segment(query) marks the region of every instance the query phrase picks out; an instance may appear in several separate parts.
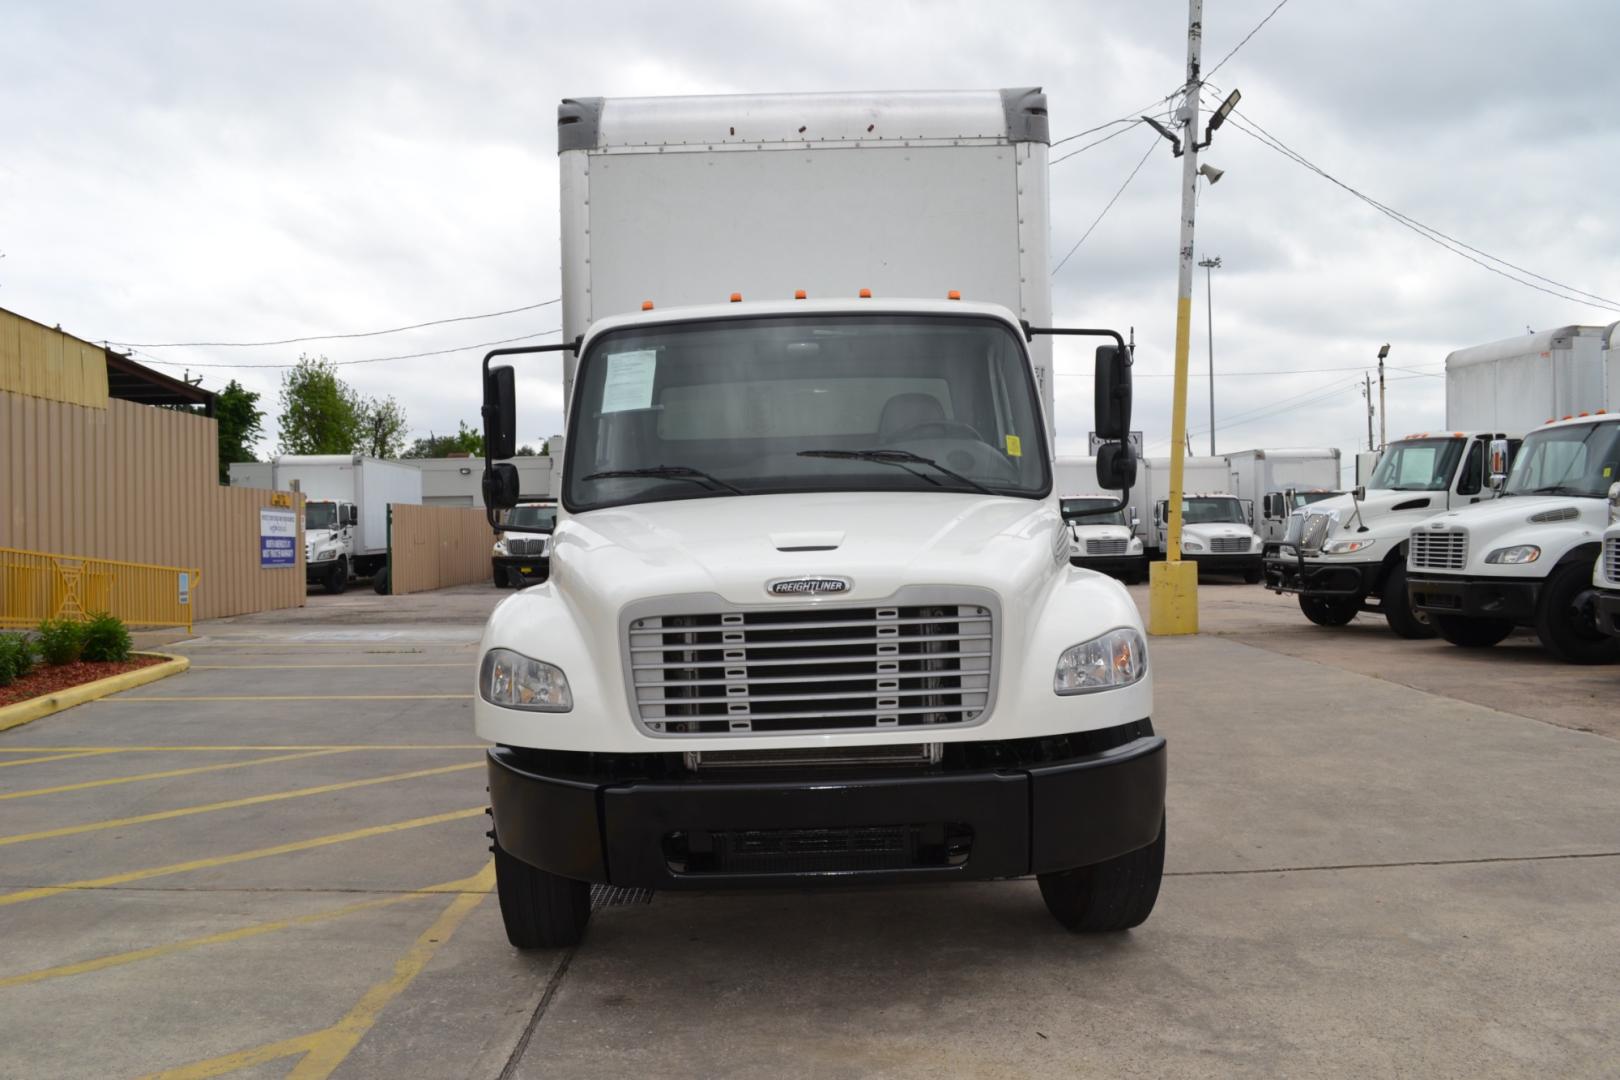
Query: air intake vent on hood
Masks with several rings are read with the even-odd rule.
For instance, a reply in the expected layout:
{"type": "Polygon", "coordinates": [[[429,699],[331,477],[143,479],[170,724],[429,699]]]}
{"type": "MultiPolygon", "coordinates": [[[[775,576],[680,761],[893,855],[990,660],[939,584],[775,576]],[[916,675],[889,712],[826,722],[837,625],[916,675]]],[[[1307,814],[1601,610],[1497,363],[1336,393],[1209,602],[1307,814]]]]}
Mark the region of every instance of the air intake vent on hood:
{"type": "Polygon", "coordinates": [[[1426,497],[1424,498],[1406,500],[1391,507],[1391,511],[1399,511],[1421,509],[1431,506],[1431,499],[1426,497]]]}

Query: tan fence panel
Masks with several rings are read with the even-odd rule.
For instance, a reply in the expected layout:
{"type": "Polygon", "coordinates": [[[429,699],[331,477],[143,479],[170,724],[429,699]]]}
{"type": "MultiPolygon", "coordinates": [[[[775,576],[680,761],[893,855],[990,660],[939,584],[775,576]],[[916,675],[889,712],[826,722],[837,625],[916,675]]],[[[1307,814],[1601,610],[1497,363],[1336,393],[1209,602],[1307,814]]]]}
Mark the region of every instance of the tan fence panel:
{"type": "Polygon", "coordinates": [[[259,568],[259,509],[273,505],[279,494],[255,489],[222,487],[217,480],[217,431],[212,419],[110,398],[101,409],[0,391],[0,546],[55,555],[199,569],[202,577],[190,594],[194,618],[201,619],[303,605],[305,594],[301,517],[295,565],[284,568],[259,568]]]}
{"type": "Polygon", "coordinates": [[[390,592],[399,595],[492,580],[491,550],[494,537],[482,508],[437,507],[395,504],[391,506],[389,580],[390,592]]]}

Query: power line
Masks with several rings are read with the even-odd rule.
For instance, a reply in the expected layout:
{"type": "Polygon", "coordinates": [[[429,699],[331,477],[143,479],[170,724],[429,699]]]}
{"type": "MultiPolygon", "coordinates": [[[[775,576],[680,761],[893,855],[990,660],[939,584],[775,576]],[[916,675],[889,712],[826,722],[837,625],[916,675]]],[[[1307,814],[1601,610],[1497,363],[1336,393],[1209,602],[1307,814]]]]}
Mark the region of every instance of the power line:
{"type": "MultiPolygon", "coordinates": [[[[366,338],[443,325],[484,319],[530,311],[558,303],[560,297],[542,302],[500,311],[439,319],[406,326],[370,331],[306,336],[270,341],[242,342],[200,342],[132,343],[113,341],[107,343],[129,349],[148,348],[209,347],[213,348],[236,347],[262,347],[304,343],[325,340],[366,338]]],[[[224,366],[220,365],[191,365],[196,366],[224,366]]]]}
{"type": "Polygon", "coordinates": [[[1232,49],[1218,62],[1203,75],[1205,79],[1209,78],[1252,38],[1289,0],[1279,0],[1275,7],[1232,49]]]}
{"type": "MultiPolygon", "coordinates": [[[[548,330],[510,338],[409,354],[332,362],[334,366],[339,367],[423,358],[492,347],[546,336],[560,332],[558,327],[548,330]]],[[[298,363],[200,363],[159,359],[143,353],[144,362],[173,367],[184,367],[202,369],[286,369],[296,367],[298,363]]],[[[140,352],[132,347],[131,352],[140,352]]]]}
{"type": "Polygon", "coordinates": [[[1124,134],[1141,123],[1140,119],[1131,121],[1128,125],[1092,142],[1088,143],[1049,162],[1049,168],[1110,140],[1124,134]]]}
{"type": "Polygon", "coordinates": [[[1169,100],[1182,91],[1179,86],[1176,90],[1144,106],[1134,110],[1121,117],[1051,142],[1050,146],[1055,147],[1115,125],[1129,123],[1138,123],[1141,115],[1169,100]]]}
{"type": "Polygon", "coordinates": [[[1156,133],[1153,139],[1142,157],[1119,188],[1097,216],[1085,232],[1052,271],[1050,276],[1055,276],[1091,234],[1124,192],[1147,161],[1158,144],[1158,137],[1156,133]]]}

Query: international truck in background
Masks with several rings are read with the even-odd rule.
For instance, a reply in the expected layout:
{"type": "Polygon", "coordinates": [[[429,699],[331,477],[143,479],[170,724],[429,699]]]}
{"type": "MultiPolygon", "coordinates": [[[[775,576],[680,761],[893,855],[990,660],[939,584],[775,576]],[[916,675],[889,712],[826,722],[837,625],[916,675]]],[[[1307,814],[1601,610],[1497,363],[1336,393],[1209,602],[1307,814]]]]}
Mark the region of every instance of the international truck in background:
{"type": "Polygon", "coordinates": [[[320,584],[330,593],[342,592],[355,578],[379,578],[386,573],[389,537],[389,504],[422,504],[422,475],[411,465],[357,455],[278,455],[267,462],[238,463],[230,465],[230,485],[288,491],[296,489],[305,496],[306,579],[309,584],[320,584]]]}
{"type": "Polygon", "coordinates": [[[1037,878],[1048,909],[1074,931],[1117,931],[1143,922],[1156,900],[1164,856],[1165,741],[1152,730],[1152,674],[1138,610],[1120,583],[1069,565],[1070,536],[1052,477],[1050,334],[1098,337],[1095,429],[1102,438],[1096,487],[1113,492],[1131,484],[1129,352],[1117,331],[1050,328],[1046,98],[1035,89],[1001,91],[565,100],[559,112],[564,344],[493,351],[484,361],[487,502],[513,506],[514,354],[562,351],[567,437],[549,580],[505,598],[486,624],[475,687],[475,728],[487,741],[497,889],[509,941],[521,948],[574,943],[589,919],[591,883],[657,888],[1037,878]]]}
{"type": "Polygon", "coordinates": [[[555,527],[558,510],[556,500],[521,501],[503,516],[503,526],[533,531],[520,533],[503,528],[492,546],[492,577],[496,588],[521,588],[528,584],[545,580],[549,575],[551,533],[555,527]]]}
{"type": "Polygon", "coordinates": [[[1148,561],[1142,539],[1136,534],[1140,524],[1134,503],[1121,507],[1117,496],[1098,492],[1095,457],[1060,457],[1055,460],[1055,471],[1065,519],[1070,523],[1070,564],[1117,576],[1127,584],[1136,584],[1146,579],[1148,561]]]}
{"type": "Polygon", "coordinates": [[[1341,455],[1338,448],[1297,448],[1253,449],[1224,455],[1230,476],[1224,491],[1254,506],[1252,525],[1262,541],[1262,555],[1273,555],[1285,535],[1288,517],[1297,509],[1342,493],[1340,486],[1341,455]]]}
{"type": "Polygon", "coordinates": [[[1433,637],[1436,632],[1428,612],[1415,606],[1406,584],[1408,543],[1415,527],[1438,514],[1490,500],[1490,446],[1501,441],[1510,464],[1525,433],[1554,418],[1589,408],[1604,395],[1602,329],[1572,326],[1455,351],[1446,358],[1447,430],[1414,434],[1392,442],[1383,450],[1370,482],[1353,495],[1324,500],[1295,512],[1279,552],[1266,561],[1266,584],[1275,591],[1297,595],[1303,614],[1317,625],[1342,626],[1363,612],[1384,615],[1394,633],[1407,638],[1433,637]]]}

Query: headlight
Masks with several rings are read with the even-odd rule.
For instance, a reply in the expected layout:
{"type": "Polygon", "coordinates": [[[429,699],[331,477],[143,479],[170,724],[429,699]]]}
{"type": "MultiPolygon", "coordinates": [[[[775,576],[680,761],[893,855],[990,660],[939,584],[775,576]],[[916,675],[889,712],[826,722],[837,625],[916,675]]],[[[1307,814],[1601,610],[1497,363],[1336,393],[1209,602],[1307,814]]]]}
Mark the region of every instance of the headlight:
{"type": "Polygon", "coordinates": [[[1262,539],[1257,536],[1251,537],[1251,545],[1250,543],[1251,550],[1258,550],[1262,547],[1263,543],[1262,539]]]}
{"type": "Polygon", "coordinates": [[[573,706],[566,676],[558,667],[503,649],[491,649],[482,661],[479,683],[482,696],[491,704],[511,708],[545,712],[569,712],[573,706]]]}
{"type": "Polygon", "coordinates": [[[329,548],[318,553],[316,557],[317,562],[333,560],[337,555],[337,550],[334,548],[329,548]]]}
{"type": "Polygon", "coordinates": [[[1519,545],[1497,549],[1489,553],[1485,561],[1491,564],[1508,564],[1512,565],[1532,563],[1538,560],[1541,553],[1539,546],[1533,545],[1519,545]]]}
{"type": "Polygon", "coordinates": [[[1127,544],[1127,554],[1140,554],[1143,549],[1142,541],[1138,538],[1131,538],[1127,544]]]}
{"type": "Polygon", "coordinates": [[[508,554],[507,548],[504,540],[497,540],[492,547],[492,553],[496,556],[504,556],[508,554]]]}
{"type": "Polygon", "coordinates": [[[1145,644],[1140,634],[1132,628],[1119,628],[1086,642],[1068,648],[1059,657],[1054,676],[1054,692],[1060,695],[1074,695],[1124,687],[1140,681],[1146,673],[1147,661],[1145,644]]]}
{"type": "Polygon", "coordinates": [[[1181,546],[1184,551],[1195,552],[1203,552],[1204,546],[1201,542],[1193,540],[1183,540],[1181,546]]]}
{"type": "Polygon", "coordinates": [[[1326,554],[1347,554],[1357,552],[1371,548],[1377,541],[1368,539],[1366,540],[1337,540],[1329,541],[1323,545],[1322,551],[1326,554]]]}

